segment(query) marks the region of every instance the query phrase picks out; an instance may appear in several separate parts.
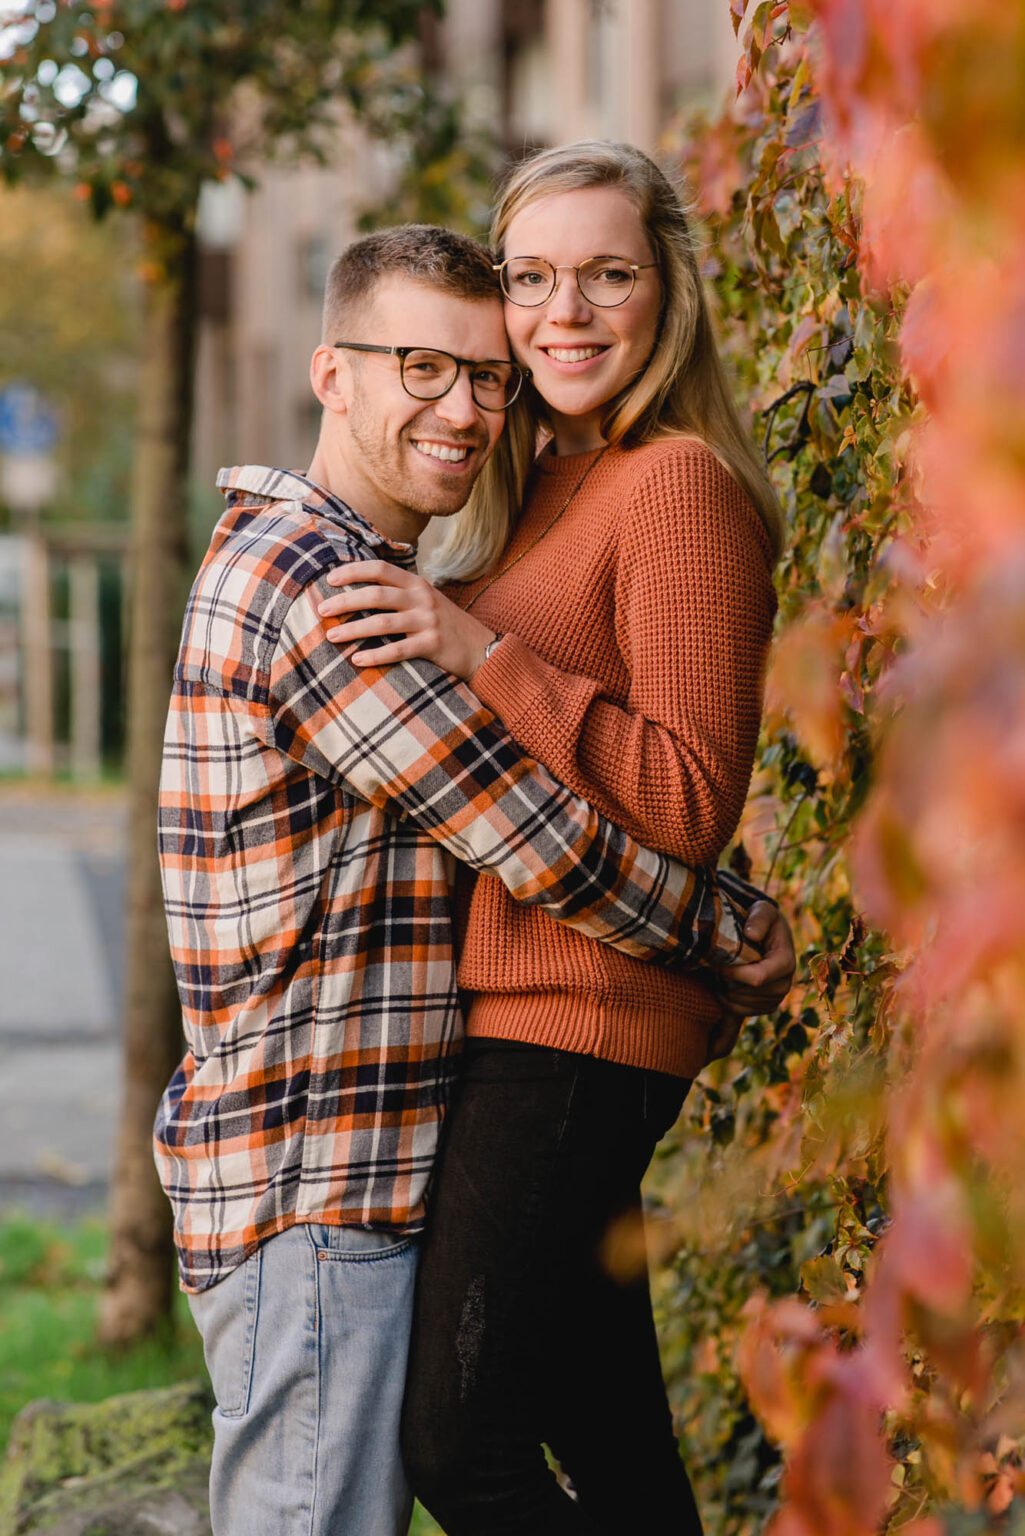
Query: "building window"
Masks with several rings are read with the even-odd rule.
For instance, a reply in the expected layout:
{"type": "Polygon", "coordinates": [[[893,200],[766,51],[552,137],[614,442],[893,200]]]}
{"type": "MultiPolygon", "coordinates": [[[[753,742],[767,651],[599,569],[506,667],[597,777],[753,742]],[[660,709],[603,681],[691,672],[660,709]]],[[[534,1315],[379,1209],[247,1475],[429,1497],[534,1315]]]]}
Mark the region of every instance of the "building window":
{"type": "Polygon", "coordinates": [[[327,239],[322,235],[313,235],[304,240],[300,246],[299,263],[302,293],[305,297],[318,303],[322,301],[331,264],[331,254],[327,239]]]}

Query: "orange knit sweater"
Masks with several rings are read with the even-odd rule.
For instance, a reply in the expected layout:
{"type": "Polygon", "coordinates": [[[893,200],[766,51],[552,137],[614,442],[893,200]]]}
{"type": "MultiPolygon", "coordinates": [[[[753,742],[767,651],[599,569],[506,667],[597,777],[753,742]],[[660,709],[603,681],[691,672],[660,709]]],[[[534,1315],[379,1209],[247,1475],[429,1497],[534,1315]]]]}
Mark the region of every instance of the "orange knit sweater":
{"type": "MultiPolygon", "coordinates": [[[[497,569],[505,574],[450,588],[450,595],[505,638],[471,678],[471,686],[520,743],[563,782],[640,841],[694,863],[715,863],[735,829],[747,790],[758,730],[763,669],[775,608],[768,538],[751,502],[706,447],[691,440],[607,450],[563,513],[561,509],[594,455],[542,456],[534,470],[524,511],[497,569]]],[[[462,897],[465,927],[459,969],[459,985],[472,994],[467,1033],[533,1042],[689,1077],[702,1068],[719,1006],[697,980],[642,964],[516,903],[497,880],[481,878],[462,897]]]]}

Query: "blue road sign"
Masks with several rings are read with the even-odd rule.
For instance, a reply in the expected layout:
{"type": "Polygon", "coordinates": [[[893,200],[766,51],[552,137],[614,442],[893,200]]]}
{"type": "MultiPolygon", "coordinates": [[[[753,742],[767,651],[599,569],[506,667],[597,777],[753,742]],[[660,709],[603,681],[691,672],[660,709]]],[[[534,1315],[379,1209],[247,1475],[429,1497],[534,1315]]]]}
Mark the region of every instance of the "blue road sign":
{"type": "Polygon", "coordinates": [[[13,455],[44,454],[52,450],[57,440],[59,432],[56,414],[46,399],[36,387],[26,382],[16,382],[0,388],[0,451],[13,455]]]}

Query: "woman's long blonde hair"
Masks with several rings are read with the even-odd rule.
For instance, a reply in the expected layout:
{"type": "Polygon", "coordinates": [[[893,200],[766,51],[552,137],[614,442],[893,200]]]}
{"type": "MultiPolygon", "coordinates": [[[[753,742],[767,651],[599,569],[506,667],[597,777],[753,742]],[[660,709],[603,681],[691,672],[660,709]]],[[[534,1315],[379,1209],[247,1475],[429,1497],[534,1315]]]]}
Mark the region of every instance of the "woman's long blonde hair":
{"type": "MultiPolygon", "coordinates": [[[[600,426],[607,443],[628,447],[665,438],[693,437],[705,443],[744,489],[762,518],[775,556],[783,545],[783,518],[776,495],[740,421],[719,356],[686,211],[672,184],[647,155],[629,144],[595,140],[541,151],[516,167],[506,183],[494,215],[490,239],[501,261],[507,228],[518,211],[541,198],[583,188],[612,186],[625,192],[636,206],[657,262],[663,288],[662,310],[655,347],[642,373],[608,403],[600,426]]],[[[512,407],[498,448],[482,472],[466,507],[450,522],[431,559],[428,571],[434,580],[472,580],[495,565],[513,530],[545,413],[544,403],[532,388],[512,407]]]]}

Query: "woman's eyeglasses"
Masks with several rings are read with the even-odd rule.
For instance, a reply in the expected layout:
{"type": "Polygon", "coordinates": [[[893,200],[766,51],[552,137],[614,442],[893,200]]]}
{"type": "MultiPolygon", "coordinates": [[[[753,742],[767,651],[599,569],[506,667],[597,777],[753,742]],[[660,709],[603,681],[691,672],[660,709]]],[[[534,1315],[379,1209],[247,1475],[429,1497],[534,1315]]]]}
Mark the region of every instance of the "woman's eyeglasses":
{"type": "Polygon", "coordinates": [[[400,378],[407,395],[420,400],[440,399],[454,387],[462,367],[468,368],[472,397],[481,410],[504,411],[515,400],[529,371],[508,360],[477,360],[458,357],[440,350],[405,346],[387,346],[339,341],[332,346],[355,351],[398,356],[400,364],[400,378]]]}
{"type": "Polygon", "coordinates": [[[569,270],[574,272],[579,291],[587,303],[604,308],[616,307],[626,302],[633,292],[638,272],[656,267],[657,263],[637,264],[615,256],[595,256],[576,266],[565,264],[554,266],[542,257],[511,257],[493,267],[499,273],[503,292],[512,303],[524,307],[537,307],[547,302],[555,292],[558,271],[569,270]]]}

